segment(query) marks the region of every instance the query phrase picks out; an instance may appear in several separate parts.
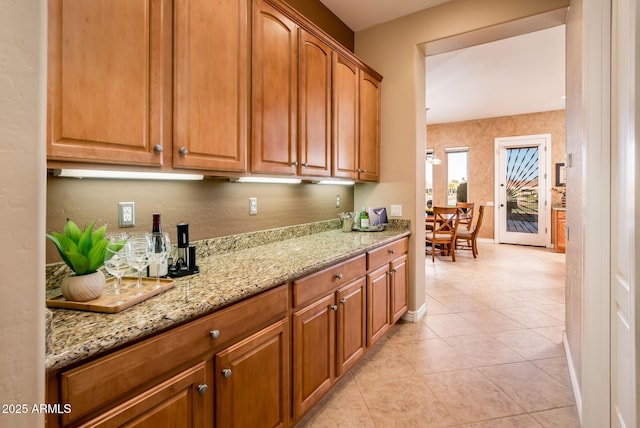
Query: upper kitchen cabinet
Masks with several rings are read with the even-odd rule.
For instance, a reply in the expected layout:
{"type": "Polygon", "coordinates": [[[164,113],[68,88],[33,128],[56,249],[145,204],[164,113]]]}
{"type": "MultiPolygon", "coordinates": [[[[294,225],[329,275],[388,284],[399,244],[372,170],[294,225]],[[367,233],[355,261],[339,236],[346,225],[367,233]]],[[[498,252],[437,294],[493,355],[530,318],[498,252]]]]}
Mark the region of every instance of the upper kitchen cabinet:
{"type": "Polygon", "coordinates": [[[363,181],[379,181],[379,152],[380,130],[380,80],[365,71],[360,70],[359,77],[359,105],[360,109],[359,114],[359,179],[363,181]]]}
{"type": "Polygon", "coordinates": [[[297,171],[297,111],[298,89],[298,26],[290,19],[274,7],[262,0],[256,0],[254,4],[253,22],[252,83],[252,145],[251,172],[284,175],[295,175],[297,171]]]}
{"type": "Polygon", "coordinates": [[[249,86],[248,0],[230,0],[214,2],[206,0],[176,0],[175,5],[175,43],[174,47],[175,83],[173,167],[225,171],[246,171],[249,86]]]}
{"type": "Polygon", "coordinates": [[[299,112],[299,176],[309,176],[326,177],[331,176],[331,124],[332,50],[328,45],[305,30],[300,29],[300,53],[299,112]]]}
{"type": "Polygon", "coordinates": [[[379,181],[379,141],[380,107],[380,79],[365,71],[360,67],[342,55],[335,53],[333,63],[333,99],[334,115],[333,119],[334,171],[334,176],[363,181],[379,181]]]}
{"type": "Polygon", "coordinates": [[[339,54],[334,54],[333,61],[333,140],[334,147],[333,152],[334,177],[358,179],[359,165],[359,139],[358,135],[359,129],[358,123],[359,119],[358,113],[359,87],[359,71],[357,66],[339,54]]]}
{"type": "Polygon", "coordinates": [[[171,140],[171,52],[172,2],[168,0],[135,0],[120,2],[109,0],[48,0],[48,91],[47,114],[47,154],[49,160],[76,161],[162,166],[163,160],[163,146],[171,140]]]}

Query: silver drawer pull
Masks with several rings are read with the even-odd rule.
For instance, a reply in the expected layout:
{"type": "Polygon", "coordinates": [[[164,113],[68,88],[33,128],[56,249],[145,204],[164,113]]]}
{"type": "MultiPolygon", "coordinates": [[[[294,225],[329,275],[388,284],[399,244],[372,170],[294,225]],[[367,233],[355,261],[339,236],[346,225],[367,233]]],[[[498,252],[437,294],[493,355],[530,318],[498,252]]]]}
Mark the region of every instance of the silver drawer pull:
{"type": "Polygon", "coordinates": [[[343,274],[341,273],[339,273],[335,275],[335,278],[339,280],[343,279],[343,274]]]}
{"type": "Polygon", "coordinates": [[[220,335],[220,331],[218,330],[211,330],[209,334],[212,339],[217,339],[220,335]]]}
{"type": "Polygon", "coordinates": [[[197,389],[199,394],[203,395],[207,392],[208,388],[209,387],[205,384],[200,384],[197,389]]]}
{"type": "Polygon", "coordinates": [[[333,305],[330,307],[333,311],[337,311],[338,307],[337,305],[333,305]]]}
{"type": "Polygon", "coordinates": [[[345,305],[347,301],[346,299],[341,299],[340,302],[341,304],[345,305]]]}
{"type": "Polygon", "coordinates": [[[232,370],[230,369],[223,369],[222,371],[222,375],[225,379],[230,377],[232,374],[232,370]]]}
{"type": "Polygon", "coordinates": [[[394,249],[390,249],[389,251],[388,249],[389,254],[395,254],[395,250],[394,249]]]}
{"type": "Polygon", "coordinates": [[[184,146],[179,149],[179,153],[182,155],[184,155],[188,154],[188,149],[184,146]]]}
{"type": "Polygon", "coordinates": [[[154,151],[157,152],[158,152],[158,153],[163,151],[163,146],[161,144],[157,144],[156,146],[155,144],[154,151]]]}

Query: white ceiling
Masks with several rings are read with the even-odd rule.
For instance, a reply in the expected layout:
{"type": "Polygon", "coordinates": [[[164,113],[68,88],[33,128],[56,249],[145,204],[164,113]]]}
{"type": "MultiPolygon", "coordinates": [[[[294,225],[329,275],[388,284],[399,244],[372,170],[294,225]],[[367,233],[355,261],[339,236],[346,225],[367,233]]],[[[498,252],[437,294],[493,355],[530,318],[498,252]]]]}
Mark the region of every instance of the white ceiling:
{"type": "MultiPolygon", "coordinates": [[[[429,110],[427,116],[428,123],[441,123],[527,113],[564,109],[565,57],[565,25],[556,27],[490,43],[427,57],[426,99],[429,110]]],[[[431,7],[444,3],[450,0],[319,0],[355,32],[431,7]]]]}

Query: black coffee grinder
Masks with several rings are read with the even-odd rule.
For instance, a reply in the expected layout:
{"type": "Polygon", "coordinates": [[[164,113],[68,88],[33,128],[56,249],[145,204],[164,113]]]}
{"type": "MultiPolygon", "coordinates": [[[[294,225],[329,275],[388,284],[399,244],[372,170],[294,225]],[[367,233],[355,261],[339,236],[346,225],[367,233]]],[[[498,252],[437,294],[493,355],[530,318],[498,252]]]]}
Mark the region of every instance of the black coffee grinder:
{"type": "Polygon", "coordinates": [[[181,223],[177,225],[177,241],[178,253],[174,264],[170,265],[169,268],[168,275],[172,278],[199,273],[199,268],[196,264],[196,247],[193,245],[189,245],[189,225],[185,223],[181,223]]]}

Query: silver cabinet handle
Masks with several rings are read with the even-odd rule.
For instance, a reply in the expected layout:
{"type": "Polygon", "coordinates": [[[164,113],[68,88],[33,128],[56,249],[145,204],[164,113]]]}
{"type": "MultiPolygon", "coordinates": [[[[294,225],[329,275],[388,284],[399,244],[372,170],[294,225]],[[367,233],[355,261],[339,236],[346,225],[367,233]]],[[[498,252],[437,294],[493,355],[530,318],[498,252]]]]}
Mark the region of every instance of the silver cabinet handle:
{"type": "Polygon", "coordinates": [[[230,377],[232,374],[232,370],[230,369],[223,369],[222,371],[222,375],[225,379],[230,377]]]}
{"type": "Polygon", "coordinates": [[[395,254],[395,250],[393,249],[389,249],[388,252],[390,254],[395,254]]]}
{"type": "Polygon", "coordinates": [[[338,307],[337,305],[332,305],[331,308],[333,311],[337,311],[338,307]]]}
{"type": "Polygon", "coordinates": [[[345,300],[347,299],[341,299],[340,302],[341,304],[345,305],[347,301],[345,300]]]}
{"type": "Polygon", "coordinates": [[[205,384],[200,384],[197,389],[199,394],[203,395],[207,392],[208,388],[209,387],[205,384]]]}
{"type": "Polygon", "coordinates": [[[212,339],[217,339],[220,335],[220,331],[216,329],[217,330],[211,330],[209,334],[212,339]]]}
{"type": "Polygon", "coordinates": [[[188,149],[184,146],[179,149],[179,153],[182,155],[184,155],[188,154],[188,149]]]}
{"type": "Polygon", "coordinates": [[[293,161],[292,164],[292,166],[296,166],[296,168],[299,164],[298,161],[293,161]]]}
{"type": "Polygon", "coordinates": [[[343,279],[343,274],[341,273],[339,273],[335,275],[335,278],[339,280],[343,279]]]}
{"type": "Polygon", "coordinates": [[[363,169],[362,172],[365,173],[368,171],[365,169],[363,169]]]}
{"type": "Polygon", "coordinates": [[[154,151],[159,153],[163,151],[163,146],[160,144],[156,144],[154,148],[154,151]]]}

